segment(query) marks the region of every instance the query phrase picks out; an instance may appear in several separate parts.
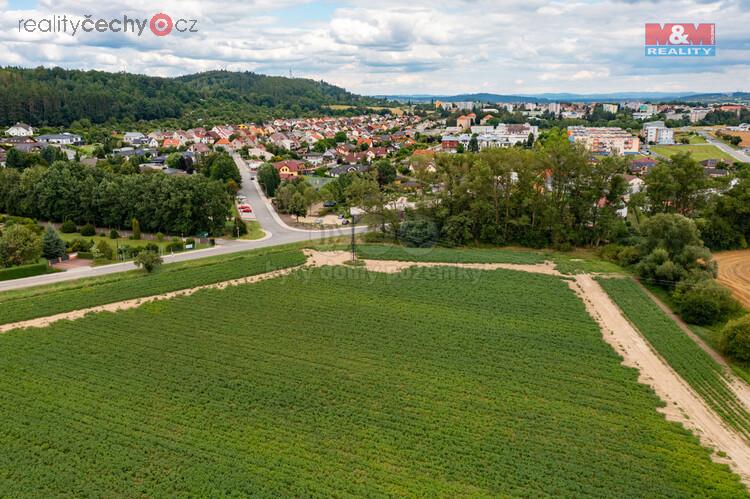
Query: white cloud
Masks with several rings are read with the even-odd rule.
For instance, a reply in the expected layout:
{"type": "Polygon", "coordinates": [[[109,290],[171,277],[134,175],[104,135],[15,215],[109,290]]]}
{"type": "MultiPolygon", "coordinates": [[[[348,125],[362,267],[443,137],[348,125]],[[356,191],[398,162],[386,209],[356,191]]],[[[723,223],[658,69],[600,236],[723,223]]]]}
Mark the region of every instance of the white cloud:
{"type": "MultiPolygon", "coordinates": [[[[167,0],[156,5],[150,0],[116,0],[106,3],[96,0],[41,0],[34,12],[6,11],[5,29],[0,30],[0,64],[35,66],[39,64],[168,75],[222,68],[286,75],[291,67],[296,75],[325,79],[354,91],[373,94],[392,93],[534,92],[555,91],[584,92],[693,90],[698,91],[747,89],[750,73],[750,37],[745,29],[750,21],[750,9],[739,0],[679,0],[675,2],[602,0],[569,2],[534,0],[457,0],[380,1],[350,0],[338,9],[327,2],[288,0],[253,0],[246,2],[167,0]],[[17,32],[17,18],[40,18],[54,13],[107,18],[129,15],[148,18],[158,10],[176,18],[198,19],[199,33],[155,37],[147,31],[142,37],[114,33],[60,34],[17,32]],[[718,57],[682,60],[643,57],[643,27],[645,22],[673,21],[677,11],[681,20],[717,23],[718,57]]],[[[0,8],[7,6],[7,0],[0,0],[0,8]]]]}

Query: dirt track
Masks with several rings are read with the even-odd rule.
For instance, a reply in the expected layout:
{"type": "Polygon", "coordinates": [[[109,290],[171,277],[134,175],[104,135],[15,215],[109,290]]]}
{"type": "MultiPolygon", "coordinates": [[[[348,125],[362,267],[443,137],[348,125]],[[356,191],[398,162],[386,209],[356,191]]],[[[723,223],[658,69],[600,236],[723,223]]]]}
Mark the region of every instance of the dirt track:
{"type": "Polygon", "coordinates": [[[730,289],[735,297],[746,309],[750,310],[750,250],[738,250],[736,251],[722,252],[714,254],[714,258],[718,262],[719,268],[719,272],[718,281],[730,289]]]}
{"type": "Polygon", "coordinates": [[[668,405],[660,410],[670,420],[679,422],[694,432],[700,439],[704,446],[722,451],[726,454],[729,460],[722,458],[715,454],[711,455],[715,461],[728,463],[742,479],[746,486],[750,486],[750,446],[741,436],[725,425],[721,419],[707,404],[664,360],[653,351],[650,345],[628,321],[602,288],[590,275],[578,275],[570,285],[583,301],[589,313],[600,325],[604,339],[624,359],[622,364],[639,370],[639,382],[652,387],[658,396],[668,405]]]}

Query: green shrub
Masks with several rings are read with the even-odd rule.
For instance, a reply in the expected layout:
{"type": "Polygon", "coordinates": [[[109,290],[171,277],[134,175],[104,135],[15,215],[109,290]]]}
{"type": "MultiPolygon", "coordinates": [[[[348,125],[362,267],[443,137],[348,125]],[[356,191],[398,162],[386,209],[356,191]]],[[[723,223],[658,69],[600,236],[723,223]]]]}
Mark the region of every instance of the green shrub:
{"type": "Polygon", "coordinates": [[[726,320],[740,309],[739,305],[733,298],[729,290],[721,286],[712,279],[688,279],[679,283],[676,287],[673,295],[677,309],[681,317],[689,323],[701,325],[709,325],[726,320]]]}
{"type": "Polygon", "coordinates": [[[80,232],[82,236],[88,237],[92,237],[96,235],[96,230],[93,224],[87,223],[82,227],[80,232]]]}
{"type": "Polygon", "coordinates": [[[77,252],[89,252],[93,248],[94,244],[92,240],[77,238],[68,243],[68,251],[72,253],[77,252]]]}
{"type": "Polygon", "coordinates": [[[436,243],[437,235],[437,229],[435,225],[431,220],[421,217],[404,221],[399,228],[398,232],[398,236],[401,242],[408,246],[415,247],[431,247],[436,243]]]}
{"type": "Polygon", "coordinates": [[[109,233],[109,238],[114,240],[119,238],[119,233],[117,230],[113,229],[111,229],[109,233]]]}
{"type": "Polygon", "coordinates": [[[640,250],[636,247],[612,243],[607,245],[600,249],[599,256],[604,259],[618,264],[622,266],[628,266],[636,264],[640,258],[640,250]]]}
{"type": "Polygon", "coordinates": [[[46,262],[13,267],[10,268],[0,269],[0,281],[24,278],[49,273],[51,270],[46,262]]]}
{"type": "Polygon", "coordinates": [[[106,241],[102,239],[97,243],[95,247],[95,251],[94,255],[97,259],[112,260],[114,256],[114,252],[112,248],[106,241]]]}
{"type": "Polygon", "coordinates": [[[723,352],[727,355],[735,359],[745,362],[750,362],[750,314],[739,319],[729,322],[722,331],[720,346],[723,352]]]}
{"type": "Polygon", "coordinates": [[[138,254],[134,260],[134,262],[137,267],[142,268],[148,273],[152,272],[162,264],[162,259],[158,254],[151,251],[143,251],[138,254]]]}
{"type": "Polygon", "coordinates": [[[159,247],[156,243],[150,242],[146,244],[145,249],[146,251],[150,251],[158,253],[159,251],[159,247]]]}
{"type": "Polygon", "coordinates": [[[135,218],[134,217],[131,221],[132,233],[131,239],[136,240],[140,240],[141,238],[141,232],[140,225],[139,221],[135,218]]]}
{"type": "Polygon", "coordinates": [[[67,220],[62,223],[60,231],[63,233],[74,233],[78,230],[76,225],[72,220],[67,220]]]}
{"type": "Polygon", "coordinates": [[[95,259],[95,256],[93,252],[89,251],[79,251],[76,256],[80,259],[84,259],[91,260],[95,259]]]}
{"type": "Polygon", "coordinates": [[[173,237],[170,243],[166,245],[166,250],[169,251],[179,252],[184,250],[184,244],[181,239],[177,237],[173,237]]]}

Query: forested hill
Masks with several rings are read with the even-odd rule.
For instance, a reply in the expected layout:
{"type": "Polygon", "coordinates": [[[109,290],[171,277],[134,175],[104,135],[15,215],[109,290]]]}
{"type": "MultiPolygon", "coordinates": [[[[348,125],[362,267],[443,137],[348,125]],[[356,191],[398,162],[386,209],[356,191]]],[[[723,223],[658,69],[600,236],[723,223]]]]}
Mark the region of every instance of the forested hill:
{"type": "Polygon", "coordinates": [[[181,118],[224,121],[268,119],[272,117],[297,116],[327,112],[326,105],[339,104],[358,106],[382,104],[376,99],[354,95],[341,88],[322,82],[307,79],[274,77],[245,72],[214,71],[173,78],[166,78],[120,73],[41,68],[25,69],[0,67],[0,124],[10,124],[20,121],[36,126],[65,126],[76,120],[87,119],[93,123],[181,118]]]}

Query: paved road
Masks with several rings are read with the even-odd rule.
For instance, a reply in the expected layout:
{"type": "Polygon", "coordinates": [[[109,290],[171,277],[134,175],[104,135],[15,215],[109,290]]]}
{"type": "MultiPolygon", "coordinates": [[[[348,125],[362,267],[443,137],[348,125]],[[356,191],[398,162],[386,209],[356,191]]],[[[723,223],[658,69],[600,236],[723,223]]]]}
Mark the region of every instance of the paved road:
{"type": "MultiPolygon", "coordinates": [[[[243,186],[240,192],[245,195],[258,221],[266,232],[266,236],[260,240],[250,241],[236,241],[228,240],[218,241],[216,246],[212,248],[175,254],[163,257],[164,263],[172,263],[198,259],[207,257],[224,255],[253,249],[306,241],[313,241],[325,238],[351,234],[351,228],[315,231],[302,230],[290,227],[283,222],[262,193],[258,183],[251,180],[251,173],[239,156],[235,154],[234,158],[242,174],[243,186]]],[[[105,275],[128,271],[136,268],[132,261],[96,267],[83,267],[63,272],[7,281],[0,281],[0,291],[20,289],[45,284],[49,284],[105,275]]],[[[354,230],[358,233],[367,231],[367,227],[358,227],[354,230]]]]}
{"type": "Polygon", "coordinates": [[[739,150],[734,149],[728,145],[712,137],[706,132],[700,131],[699,134],[705,138],[709,144],[713,145],[730,155],[738,161],[743,162],[750,163],[750,156],[743,152],[739,150]]]}

